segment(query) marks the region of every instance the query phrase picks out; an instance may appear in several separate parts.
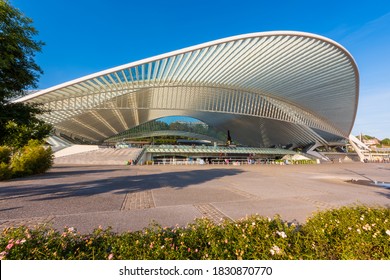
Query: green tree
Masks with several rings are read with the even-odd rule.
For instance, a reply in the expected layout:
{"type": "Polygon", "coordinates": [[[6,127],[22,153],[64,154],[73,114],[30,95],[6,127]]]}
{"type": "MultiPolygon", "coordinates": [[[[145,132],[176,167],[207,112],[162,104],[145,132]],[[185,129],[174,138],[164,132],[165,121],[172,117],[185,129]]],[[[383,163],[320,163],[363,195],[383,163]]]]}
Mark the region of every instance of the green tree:
{"type": "Polygon", "coordinates": [[[40,104],[13,103],[12,100],[18,97],[25,95],[28,89],[36,88],[38,79],[42,71],[34,60],[36,52],[40,52],[43,45],[41,41],[34,40],[34,36],[38,34],[37,30],[32,26],[32,20],[17,9],[11,6],[7,0],[0,0],[0,145],[6,144],[10,145],[14,145],[16,141],[8,141],[25,133],[17,142],[17,146],[22,146],[28,143],[28,139],[42,139],[47,136],[50,131],[51,127],[38,119],[36,116],[44,112],[40,104]]]}
{"type": "Polygon", "coordinates": [[[382,145],[386,146],[390,146],[390,139],[388,138],[386,138],[382,140],[381,143],[382,145]]]}
{"type": "Polygon", "coordinates": [[[45,138],[49,134],[52,129],[52,126],[40,120],[37,120],[27,125],[25,124],[18,124],[13,121],[9,121],[6,126],[7,134],[3,137],[5,143],[10,146],[17,148],[21,148],[27,144],[31,140],[41,140],[45,138]]]}

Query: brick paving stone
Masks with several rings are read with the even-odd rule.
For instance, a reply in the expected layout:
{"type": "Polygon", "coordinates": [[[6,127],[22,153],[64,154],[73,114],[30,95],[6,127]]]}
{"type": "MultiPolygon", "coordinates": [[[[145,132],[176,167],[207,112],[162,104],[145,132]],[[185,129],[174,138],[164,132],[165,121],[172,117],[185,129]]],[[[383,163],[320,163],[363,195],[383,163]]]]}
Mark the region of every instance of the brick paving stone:
{"type": "Polygon", "coordinates": [[[202,217],[207,218],[213,221],[218,224],[225,220],[233,220],[227,216],[211,204],[207,203],[208,204],[194,204],[194,206],[202,215],[202,217]]]}

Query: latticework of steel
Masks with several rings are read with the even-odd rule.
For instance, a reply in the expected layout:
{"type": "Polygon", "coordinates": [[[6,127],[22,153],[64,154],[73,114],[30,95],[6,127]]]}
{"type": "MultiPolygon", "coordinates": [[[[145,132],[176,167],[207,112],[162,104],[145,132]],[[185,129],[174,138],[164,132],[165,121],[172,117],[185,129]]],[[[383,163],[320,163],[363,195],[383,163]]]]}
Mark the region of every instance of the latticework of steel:
{"type": "Polygon", "coordinates": [[[99,142],[146,122],[166,116],[188,116],[196,118],[222,131],[231,130],[232,138],[245,145],[260,147],[291,144],[301,146],[315,142],[325,144],[347,138],[353,126],[357,110],[359,89],[359,75],[355,61],[348,51],[337,43],[327,38],[309,33],[282,31],[255,33],[225,38],[131,63],[87,76],[28,95],[16,101],[42,103],[50,112],[42,115],[42,119],[52,124],[56,130],[68,136],[95,142],[99,142]]]}

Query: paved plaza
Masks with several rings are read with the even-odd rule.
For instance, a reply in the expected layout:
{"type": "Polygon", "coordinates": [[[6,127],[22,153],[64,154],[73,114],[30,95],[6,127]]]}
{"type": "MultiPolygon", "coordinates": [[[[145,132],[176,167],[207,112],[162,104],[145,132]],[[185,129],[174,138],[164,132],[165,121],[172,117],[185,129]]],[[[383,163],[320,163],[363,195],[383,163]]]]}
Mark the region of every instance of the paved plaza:
{"type": "Polygon", "coordinates": [[[84,166],[55,165],[47,174],[0,182],[0,228],[22,225],[30,226],[47,223],[61,231],[65,226],[74,227],[82,233],[87,233],[100,226],[104,228],[110,226],[116,232],[140,230],[155,221],[163,226],[184,226],[198,218],[207,217],[217,222],[223,219],[235,220],[254,214],[271,217],[278,214],[286,221],[302,223],[316,211],[346,205],[360,204],[390,207],[390,188],[386,187],[390,181],[390,164],[370,163],[337,163],[314,165],[291,165],[285,166],[273,165],[227,166],[220,165],[186,166],[84,166]]]}

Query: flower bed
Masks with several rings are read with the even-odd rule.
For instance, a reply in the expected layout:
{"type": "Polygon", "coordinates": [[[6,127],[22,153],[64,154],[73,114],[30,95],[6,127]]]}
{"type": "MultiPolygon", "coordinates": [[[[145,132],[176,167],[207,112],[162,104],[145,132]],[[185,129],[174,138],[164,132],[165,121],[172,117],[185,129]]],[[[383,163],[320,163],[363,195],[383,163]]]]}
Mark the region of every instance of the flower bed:
{"type": "Polygon", "coordinates": [[[48,227],[39,227],[32,229],[24,227],[4,229],[0,236],[0,259],[84,259],[88,260],[99,259],[177,259],[211,260],[220,259],[226,260],[235,259],[344,259],[390,259],[390,209],[384,208],[372,208],[364,206],[355,206],[336,209],[316,213],[303,225],[288,224],[277,216],[272,219],[256,215],[234,222],[225,221],[219,226],[206,219],[200,219],[185,227],[163,228],[157,224],[153,224],[141,231],[117,234],[108,229],[99,228],[90,234],[80,234],[73,228],[65,228],[62,233],[48,227]]]}

